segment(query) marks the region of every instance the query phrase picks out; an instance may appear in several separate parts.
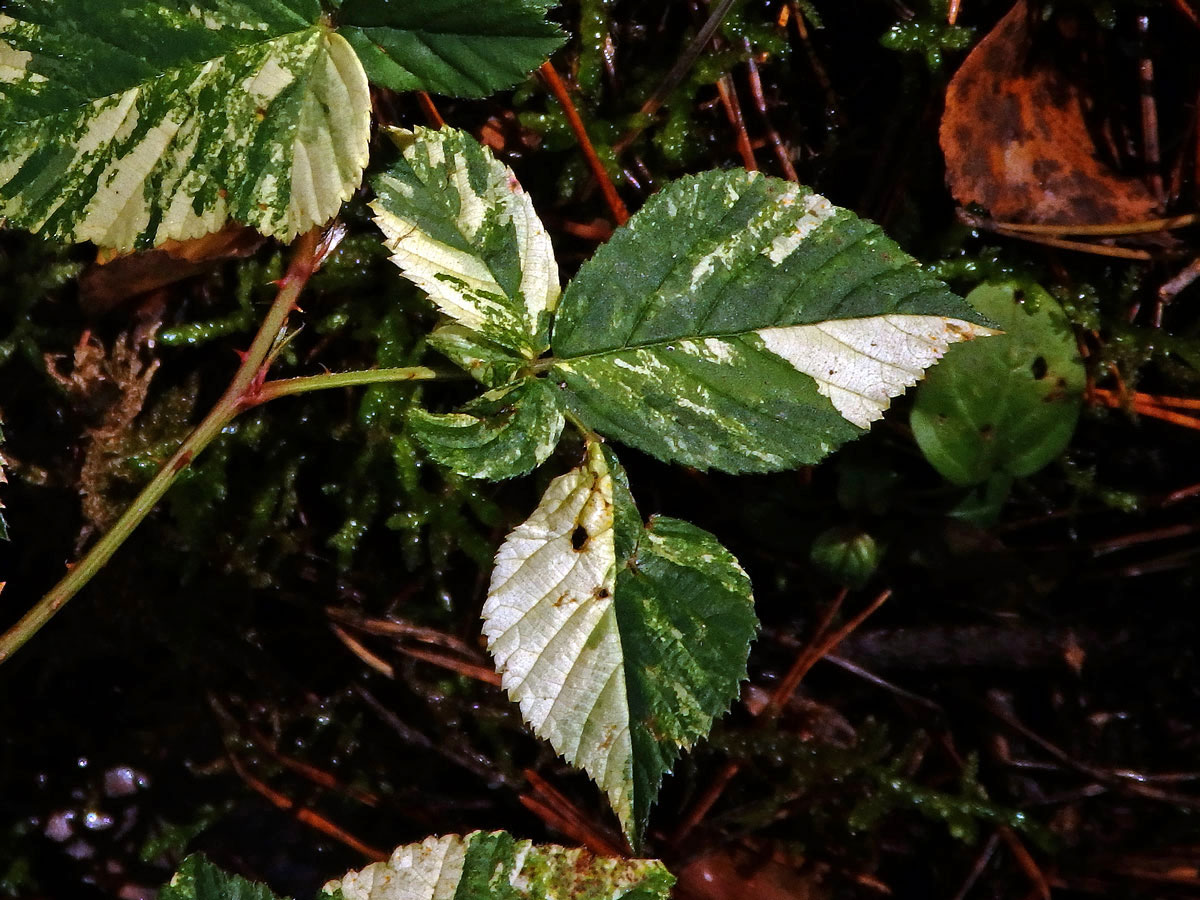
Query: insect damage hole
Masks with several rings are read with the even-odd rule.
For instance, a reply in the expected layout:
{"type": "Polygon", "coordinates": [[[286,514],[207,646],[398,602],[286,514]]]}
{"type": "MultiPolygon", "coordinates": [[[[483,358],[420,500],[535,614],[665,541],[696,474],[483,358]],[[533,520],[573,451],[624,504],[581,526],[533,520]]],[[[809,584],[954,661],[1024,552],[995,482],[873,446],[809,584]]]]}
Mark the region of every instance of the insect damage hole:
{"type": "Polygon", "coordinates": [[[571,534],[571,543],[573,550],[578,552],[583,550],[587,543],[590,536],[583,525],[577,525],[571,534]]]}

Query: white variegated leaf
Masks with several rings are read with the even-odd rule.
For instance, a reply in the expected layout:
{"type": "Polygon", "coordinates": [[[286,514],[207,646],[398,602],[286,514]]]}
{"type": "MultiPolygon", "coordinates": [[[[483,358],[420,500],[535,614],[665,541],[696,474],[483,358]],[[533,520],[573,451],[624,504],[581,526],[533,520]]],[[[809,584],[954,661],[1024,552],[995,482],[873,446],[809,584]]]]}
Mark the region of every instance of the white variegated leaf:
{"type": "Polygon", "coordinates": [[[388,861],[376,863],[325,884],[323,896],[352,900],[488,900],[499,897],[509,900],[617,900],[630,894],[642,900],[667,900],[674,879],[659,861],[596,856],[585,849],[533,844],[530,840],[517,840],[505,832],[474,832],[463,836],[447,835],[396,848],[388,861]]]}
{"type": "Polygon", "coordinates": [[[377,198],[371,205],[396,265],[454,321],[527,359],[537,358],[547,347],[549,317],[557,305],[560,292],[557,266],[550,240],[528,197],[513,174],[468,134],[450,129],[434,130],[418,128],[415,132],[392,131],[403,152],[401,160],[373,181],[377,198]]]}
{"type": "Polygon", "coordinates": [[[21,0],[6,4],[0,30],[0,211],[14,224],[64,240],[87,241],[124,250],[217,231],[230,217],[285,241],[331,218],[359,184],[368,153],[370,106],[365,73],[353,49],[323,22],[317,0],[207,0],[202,4],[173,0],[61,0],[52,4],[21,0]]]}
{"type": "Polygon", "coordinates": [[[637,847],[662,779],[680,752],[708,733],[714,718],[728,708],[744,675],[748,648],[756,627],[748,578],[730,554],[708,533],[686,523],[660,516],[644,527],[614,456],[592,443],[585,464],[552,481],[531,518],[511,532],[498,553],[484,612],[484,632],[505,688],[534,729],[571,763],[585,770],[606,793],[629,838],[637,847]]]}
{"type": "Polygon", "coordinates": [[[664,459],[730,471],[772,471],[815,462],[868,427],[955,342],[996,333],[967,304],[926,273],[875,226],[798,185],[750,172],[711,172],[674,183],[655,196],[586,263],[568,288],[554,322],[552,379],[564,383],[566,405],[589,427],[664,459]]]}

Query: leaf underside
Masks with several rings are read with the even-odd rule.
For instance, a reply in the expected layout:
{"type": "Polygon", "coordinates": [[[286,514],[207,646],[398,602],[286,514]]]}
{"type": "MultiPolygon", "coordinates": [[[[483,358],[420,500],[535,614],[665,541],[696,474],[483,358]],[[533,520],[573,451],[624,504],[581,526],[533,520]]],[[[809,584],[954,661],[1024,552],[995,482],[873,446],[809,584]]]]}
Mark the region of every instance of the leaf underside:
{"type": "Polygon", "coordinates": [[[586,464],[552,481],[535,513],[509,535],[499,551],[484,612],[484,631],[504,686],[534,730],[571,763],[584,769],[606,793],[632,843],[637,847],[662,779],[680,752],[708,733],[714,719],[727,709],[745,675],[749,645],[757,627],[748,579],[734,558],[707,532],[681,521],[660,517],[643,526],[618,464],[610,452],[591,443],[586,464]]]}
{"type": "Polygon", "coordinates": [[[320,22],[321,10],[316,0],[207,0],[203,5],[183,0],[59,0],[55,3],[9,2],[0,18],[0,210],[13,224],[60,239],[128,249],[215,232],[229,217],[286,241],[334,216],[359,183],[368,153],[370,104],[365,73],[351,45],[320,22]]]}
{"type": "Polygon", "coordinates": [[[425,90],[454,96],[481,97],[517,84],[562,44],[566,36],[545,18],[554,0],[425,0],[399,3],[386,0],[346,0],[338,14],[341,32],[360,55],[371,81],[398,91],[425,90]]]}
{"type": "Polygon", "coordinates": [[[518,841],[505,832],[476,832],[463,836],[430,837],[421,843],[398,847],[387,862],[376,863],[325,885],[324,895],[345,900],[667,900],[674,879],[659,861],[596,856],[585,849],[548,845],[535,846],[528,840],[518,841]]]}
{"type": "Polygon", "coordinates": [[[748,172],[730,170],[686,178],[665,187],[581,268],[565,293],[554,323],[552,377],[567,385],[566,403],[588,426],[665,460],[732,471],[774,471],[814,462],[861,433],[954,342],[992,333],[978,314],[920,268],[875,226],[800,186],[748,172]]]}

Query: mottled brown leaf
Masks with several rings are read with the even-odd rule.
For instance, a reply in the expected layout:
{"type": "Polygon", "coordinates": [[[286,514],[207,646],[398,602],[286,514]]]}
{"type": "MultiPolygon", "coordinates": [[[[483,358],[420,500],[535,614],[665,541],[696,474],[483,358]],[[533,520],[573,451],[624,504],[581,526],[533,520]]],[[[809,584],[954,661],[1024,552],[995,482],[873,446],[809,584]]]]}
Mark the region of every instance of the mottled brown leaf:
{"type": "Polygon", "coordinates": [[[956,200],[963,205],[978,204],[1001,221],[1067,225],[1121,223],[1152,219],[1156,213],[1154,197],[1140,180],[1119,174],[1104,158],[1088,125],[1095,103],[1082,84],[1056,63],[1056,43],[1066,40],[1051,27],[1039,31],[1035,43],[1033,32],[1038,25],[1026,0],[1020,0],[971,53],[949,84],[939,138],[947,163],[947,182],[956,200]]]}

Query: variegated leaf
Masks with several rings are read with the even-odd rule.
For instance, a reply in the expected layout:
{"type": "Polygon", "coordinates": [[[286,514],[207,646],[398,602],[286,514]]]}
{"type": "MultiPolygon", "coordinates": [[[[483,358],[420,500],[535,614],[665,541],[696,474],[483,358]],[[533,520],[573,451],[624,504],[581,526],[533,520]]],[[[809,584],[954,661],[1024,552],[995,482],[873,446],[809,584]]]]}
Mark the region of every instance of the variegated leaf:
{"type": "Polygon", "coordinates": [[[452,323],[448,323],[436,328],[428,335],[427,344],[450,359],[483,385],[493,388],[502,386],[516,379],[520,371],[528,362],[526,358],[483,338],[480,334],[466,327],[452,323]]]}
{"type": "Polygon", "coordinates": [[[437,462],[466,477],[502,480],[527,473],[543,463],[555,448],[564,425],[564,417],[556,389],[543,378],[527,378],[487,392],[455,413],[437,416],[418,407],[411,408],[408,421],[411,432],[437,462]]]}
{"type": "Polygon", "coordinates": [[[511,172],[468,134],[451,129],[434,130],[419,128],[414,132],[392,131],[393,136],[403,149],[402,159],[373,181],[377,198],[371,205],[393,258],[406,277],[427,293],[446,315],[480,335],[529,359],[538,357],[548,346],[548,323],[560,295],[557,266],[550,240],[528,197],[511,172]]]}
{"type": "Polygon", "coordinates": [[[590,427],[665,460],[732,471],[772,471],[815,462],[846,441],[859,435],[954,342],[994,333],[970,307],[921,269],[875,226],[798,185],[740,170],[686,178],[663,189],[583,266],[567,290],[554,323],[552,377],[567,386],[567,405],[590,427]]]}
{"type": "Polygon", "coordinates": [[[398,91],[421,89],[456,96],[483,96],[513,86],[545,60],[565,40],[565,35],[545,17],[554,0],[426,0],[403,2],[392,0],[344,0],[338,15],[341,32],[357,50],[372,81],[398,91]]]}
{"type": "Polygon", "coordinates": [[[505,832],[473,832],[464,836],[429,837],[420,843],[397,847],[387,862],[378,862],[326,884],[322,895],[342,900],[537,900],[666,900],[675,880],[659,861],[597,856],[585,849],[533,844],[530,840],[517,840],[505,832]]]}
{"type": "Polygon", "coordinates": [[[0,16],[0,211],[15,225],[62,239],[124,249],[195,237],[219,229],[229,216],[285,241],[332,217],[359,184],[368,153],[370,106],[365,73],[352,47],[322,21],[318,0],[57,0],[53,3],[13,0],[0,16]]]}
{"type": "Polygon", "coordinates": [[[749,580],[734,558],[709,533],[679,520],[656,516],[644,527],[612,452],[590,443],[585,464],[552,481],[533,515],[510,534],[498,552],[484,611],[484,632],[505,688],[534,729],[571,763],[584,769],[606,793],[629,838],[637,847],[662,779],[680,752],[708,733],[714,718],[726,711],[745,675],[749,644],[756,629],[749,580]]]}

